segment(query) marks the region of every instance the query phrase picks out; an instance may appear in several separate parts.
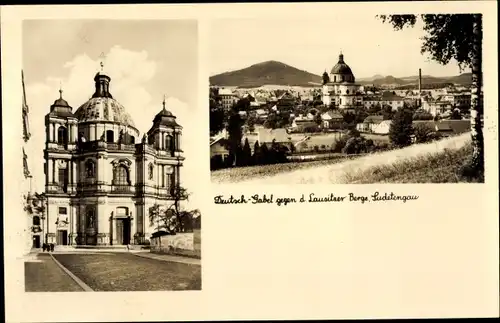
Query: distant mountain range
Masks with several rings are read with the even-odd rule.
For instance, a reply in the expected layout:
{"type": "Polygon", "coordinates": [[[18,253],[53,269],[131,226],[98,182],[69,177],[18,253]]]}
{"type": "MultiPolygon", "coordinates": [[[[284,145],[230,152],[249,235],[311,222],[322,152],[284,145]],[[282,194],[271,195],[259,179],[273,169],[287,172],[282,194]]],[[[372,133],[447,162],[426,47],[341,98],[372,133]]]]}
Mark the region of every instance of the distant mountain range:
{"type": "MultiPolygon", "coordinates": [[[[210,85],[231,87],[250,88],[268,85],[303,86],[313,86],[322,82],[322,77],[277,61],[268,61],[256,64],[243,69],[227,72],[209,77],[210,85]]],[[[355,79],[357,83],[366,85],[371,84],[378,86],[409,86],[418,84],[418,76],[399,77],[376,75],[372,77],[355,79]]],[[[471,73],[464,73],[457,76],[445,77],[435,77],[427,75],[422,75],[422,84],[428,84],[450,83],[462,85],[470,85],[472,81],[471,73]]]]}
{"type": "MultiPolygon", "coordinates": [[[[398,78],[391,76],[385,76],[377,75],[370,78],[362,78],[355,80],[361,84],[372,84],[376,86],[392,85],[397,86],[414,85],[418,85],[418,75],[414,76],[402,77],[398,78]]],[[[463,85],[471,85],[472,81],[472,73],[464,73],[457,76],[445,77],[435,77],[428,75],[422,75],[422,84],[440,84],[449,83],[463,85]]]]}

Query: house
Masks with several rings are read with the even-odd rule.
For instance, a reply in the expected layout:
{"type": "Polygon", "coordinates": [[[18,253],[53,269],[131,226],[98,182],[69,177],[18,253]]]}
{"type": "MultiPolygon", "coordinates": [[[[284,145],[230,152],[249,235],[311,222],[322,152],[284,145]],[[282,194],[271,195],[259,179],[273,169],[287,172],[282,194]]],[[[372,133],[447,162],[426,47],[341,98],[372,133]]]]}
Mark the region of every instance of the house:
{"type": "Polygon", "coordinates": [[[311,128],[317,128],[318,126],[316,122],[314,120],[312,115],[304,117],[301,113],[299,116],[295,117],[293,121],[291,126],[291,130],[294,132],[303,132],[311,128]]]}
{"type": "Polygon", "coordinates": [[[383,120],[383,116],[377,115],[370,115],[364,119],[363,123],[361,123],[357,124],[356,129],[361,132],[373,132],[374,128],[378,126],[383,120]]]}
{"type": "Polygon", "coordinates": [[[391,120],[384,120],[374,127],[372,132],[376,134],[384,135],[389,134],[390,127],[392,122],[391,120]]]}
{"type": "Polygon", "coordinates": [[[366,109],[368,109],[373,106],[380,105],[380,107],[386,106],[390,106],[392,111],[396,111],[404,106],[404,99],[405,98],[388,91],[380,95],[371,95],[363,97],[363,104],[366,109]]]}
{"type": "Polygon", "coordinates": [[[256,118],[262,121],[267,119],[268,115],[268,112],[266,110],[262,109],[257,109],[256,111],[255,109],[256,118]]]}
{"type": "Polygon", "coordinates": [[[227,159],[229,155],[228,144],[228,139],[223,136],[219,136],[210,142],[210,155],[211,159],[218,158],[219,158],[222,163],[227,159]]]}
{"type": "Polygon", "coordinates": [[[343,116],[339,113],[338,113],[331,110],[326,112],[321,115],[322,123],[323,128],[328,129],[338,129],[342,127],[343,123],[343,116]]]}
{"type": "Polygon", "coordinates": [[[280,144],[287,145],[291,142],[291,138],[287,133],[286,129],[282,128],[272,129],[262,128],[257,129],[257,139],[260,145],[265,144],[270,147],[273,142],[280,144]]]}
{"type": "Polygon", "coordinates": [[[441,100],[439,99],[436,100],[425,98],[422,101],[422,109],[434,116],[443,114],[447,111],[451,111],[453,109],[453,105],[448,101],[441,100]]]}
{"type": "Polygon", "coordinates": [[[470,120],[451,120],[429,121],[423,121],[417,120],[419,121],[413,121],[413,125],[416,126],[420,124],[425,124],[435,131],[445,136],[462,134],[470,131],[470,120]]]}

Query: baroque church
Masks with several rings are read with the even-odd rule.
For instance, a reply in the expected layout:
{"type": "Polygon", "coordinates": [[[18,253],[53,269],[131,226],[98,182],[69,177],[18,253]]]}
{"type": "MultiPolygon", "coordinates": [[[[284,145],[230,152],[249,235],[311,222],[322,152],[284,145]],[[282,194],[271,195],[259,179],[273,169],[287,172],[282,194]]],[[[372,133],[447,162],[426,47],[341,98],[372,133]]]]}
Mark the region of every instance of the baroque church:
{"type": "Polygon", "coordinates": [[[328,106],[333,105],[338,108],[352,110],[357,107],[363,105],[363,94],[364,90],[363,86],[356,84],[354,75],[350,67],[344,62],[344,55],[340,53],[338,61],[329,74],[325,71],[323,74],[323,81],[322,100],[324,105],[328,106]]]}
{"type": "Polygon", "coordinates": [[[110,89],[111,78],[103,72],[101,62],[101,71],[94,76],[95,89],[92,97],[75,111],[64,98],[60,89],[60,96],[50,107],[50,112],[45,116],[46,141],[44,153],[45,165],[45,192],[47,200],[46,226],[46,242],[61,245],[118,245],[139,244],[147,240],[156,229],[151,224],[149,218],[149,208],[155,204],[162,206],[172,204],[176,186],[180,184],[180,172],[184,159],[181,148],[182,127],[176,122],[176,117],[166,108],[164,99],[162,109],[154,118],[150,130],[141,138],[131,117],[124,108],[112,95],[110,89]]]}

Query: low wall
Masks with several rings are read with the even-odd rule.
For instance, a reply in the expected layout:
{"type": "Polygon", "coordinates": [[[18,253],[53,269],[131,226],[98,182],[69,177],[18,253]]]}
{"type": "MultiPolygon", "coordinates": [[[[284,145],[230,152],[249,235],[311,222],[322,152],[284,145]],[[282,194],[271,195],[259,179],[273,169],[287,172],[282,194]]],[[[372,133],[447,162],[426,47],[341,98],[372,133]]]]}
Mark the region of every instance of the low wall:
{"type": "Polygon", "coordinates": [[[150,248],[152,252],[165,252],[173,250],[194,250],[194,233],[178,233],[174,235],[165,235],[160,237],[152,238],[150,248]]]}

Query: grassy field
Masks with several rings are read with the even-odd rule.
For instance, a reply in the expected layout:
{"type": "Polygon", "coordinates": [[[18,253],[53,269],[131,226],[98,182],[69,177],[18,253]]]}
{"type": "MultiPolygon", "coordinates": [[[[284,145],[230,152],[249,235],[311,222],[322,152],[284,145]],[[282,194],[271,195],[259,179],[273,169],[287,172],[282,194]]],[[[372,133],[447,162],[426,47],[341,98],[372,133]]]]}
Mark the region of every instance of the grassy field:
{"type": "Polygon", "coordinates": [[[168,262],[145,258],[126,253],[109,253],[107,254],[58,254],[54,256],[58,261],[95,291],[155,291],[178,290],[201,290],[201,266],[172,262],[168,262]]]}
{"type": "Polygon", "coordinates": [[[484,177],[469,179],[463,178],[460,174],[460,169],[467,159],[472,153],[472,148],[470,143],[457,150],[447,149],[440,152],[428,154],[388,164],[375,166],[355,173],[345,173],[341,182],[348,183],[362,184],[381,183],[448,183],[471,182],[484,182],[484,177]]]}
{"type": "Polygon", "coordinates": [[[288,172],[292,172],[297,170],[310,168],[338,163],[355,157],[344,155],[334,159],[321,160],[315,161],[295,162],[279,164],[255,166],[222,169],[211,172],[211,181],[218,183],[235,183],[249,179],[266,177],[288,172]]]}

